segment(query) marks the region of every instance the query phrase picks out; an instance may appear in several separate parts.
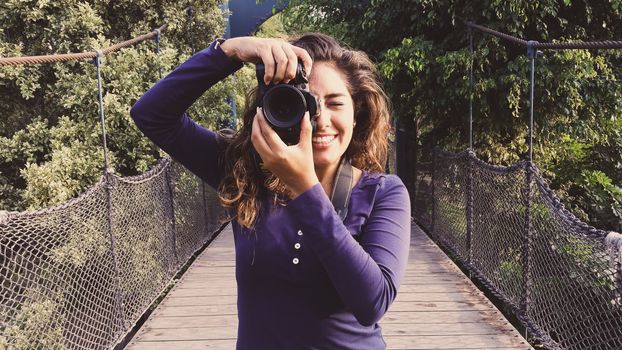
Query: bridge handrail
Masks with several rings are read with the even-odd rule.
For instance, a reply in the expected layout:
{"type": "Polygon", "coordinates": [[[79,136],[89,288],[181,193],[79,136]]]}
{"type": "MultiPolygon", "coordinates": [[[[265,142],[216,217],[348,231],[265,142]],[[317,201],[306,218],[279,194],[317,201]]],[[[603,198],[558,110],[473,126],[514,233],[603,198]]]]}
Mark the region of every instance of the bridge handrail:
{"type": "Polygon", "coordinates": [[[148,33],[142,35],[110,46],[99,50],[76,53],[30,56],[6,57],[0,57],[0,66],[22,65],[39,64],[70,61],[76,61],[84,59],[93,59],[97,57],[98,51],[105,55],[126,47],[132,46],[143,41],[159,37],[160,33],[167,28],[167,24],[165,24],[160,27],[148,33]]]}
{"type": "Polygon", "coordinates": [[[568,211],[548,185],[536,166],[528,162],[521,162],[508,167],[495,166],[479,160],[471,150],[458,153],[436,151],[430,167],[418,167],[413,201],[415,219],[470,272],[472,276],[486,286],[524,326],[549,349],[580,348],[622,348],[622,234],[597,229],[585,223],[568,211]]]}
{"type": "MultiPolygon", "coordinates": [[[[49,208],[19,212],[0,211],[0,343],[0,348],[30,349],[43,348],[111,348],[121,341],[191,257],[209,241],[221,226],[222,217],[217,194],[201,180],[167,157],[147,172],[136,176],[122,177],[111,172],[105,159],[101,180],[77,197],[49,208]]],[[[102,91],[99,73],[101,56],[154,37],[159,46],[160,32],[165,29],[165,25],[154,31],[94,52],[24,57],[0,58],[0,65],[35,64],[94,58],[97,66],[104,160],[106,152],[102,91]]]]}
{"type": "Polygon", "coordinates": [[[101,180],[77,198],[52,207],[35,211],[7,212],[0,218],[0,248],[2,262],[0,272],[3,282],[0,286],[0,348],[23,345],[29,348],[53,347],[72,348],[112,348],[125,336],[191,257],[207,243],[222,226],[222,214],[216,193],[195,176],[167,157],[146,173],[131,177],[114,176],[112,181],[101,180]]]}
{"type": "Polygon", "coordinates": [[[487,27],[470,22],[468,22],[467,27],[507,40],[526,47],[531,44],[536,49],[556,49],[560,50],[573,49],[618,49],[622,48],[622,41],[607,40],[603,41],[585,41],[563,42],[540,42],[527,40],[503,33],[487,27]]]}

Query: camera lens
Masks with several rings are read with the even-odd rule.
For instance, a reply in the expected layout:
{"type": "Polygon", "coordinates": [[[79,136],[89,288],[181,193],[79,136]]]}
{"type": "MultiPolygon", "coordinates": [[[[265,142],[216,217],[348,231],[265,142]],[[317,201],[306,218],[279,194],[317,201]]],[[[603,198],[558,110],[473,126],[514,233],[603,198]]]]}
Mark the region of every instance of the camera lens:
{"type": "Polygon", "coordinates": [[[290,85],[278,85],[267,91],[263,99],[263,105],[264,111],[267,121],[275,127],[286,128],[297,126],[304,115],[307,108],[305,98],[299,90],[290,85]]]}

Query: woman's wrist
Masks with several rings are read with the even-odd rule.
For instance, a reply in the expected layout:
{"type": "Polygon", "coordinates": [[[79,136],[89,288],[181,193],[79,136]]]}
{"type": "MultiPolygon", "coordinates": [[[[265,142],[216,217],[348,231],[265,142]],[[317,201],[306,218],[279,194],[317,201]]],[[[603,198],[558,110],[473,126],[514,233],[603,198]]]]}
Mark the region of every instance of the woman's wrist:
{"type": "Polygon", "coordinates": [[[227,39],[221,42],[220,44],[220,48],[226,56],[233,60],[238,61],[240,61],[237,54],[237,50],[235,46],[235,44],[236,38],[230,38],[232,39],[227,39]]]}
{"type": "Polygon", "coordinates": [[[290,188],[291,194],[291,199],[293,199],[306,192],[310,189],[314,187],[315,185],[319,184],[319,180],[314,181],[310,181],[303,183],[299,184],[296,188],[290,188]]]}
{"type": "Polygon", "coordinates": [[[296,190],[292,189],[292,199],[293,199],[299,196],[304,193],[313,188],[313,186],[317,185],[320,182],[315,182],[317,183],[311,184],[311,183],[305,186],[298,187],[296,190]]]}

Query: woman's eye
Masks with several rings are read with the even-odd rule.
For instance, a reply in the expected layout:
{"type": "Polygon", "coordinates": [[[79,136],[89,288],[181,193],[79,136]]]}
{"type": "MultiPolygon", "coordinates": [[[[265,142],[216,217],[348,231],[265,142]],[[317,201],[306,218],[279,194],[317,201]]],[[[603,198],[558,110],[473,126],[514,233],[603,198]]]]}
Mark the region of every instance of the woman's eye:
{"type": "Polygon", "coordinates": [[[330,106],[341,106],[344,104],[342,103],[336,102],[332,102],[327,104],[330,106]]]}

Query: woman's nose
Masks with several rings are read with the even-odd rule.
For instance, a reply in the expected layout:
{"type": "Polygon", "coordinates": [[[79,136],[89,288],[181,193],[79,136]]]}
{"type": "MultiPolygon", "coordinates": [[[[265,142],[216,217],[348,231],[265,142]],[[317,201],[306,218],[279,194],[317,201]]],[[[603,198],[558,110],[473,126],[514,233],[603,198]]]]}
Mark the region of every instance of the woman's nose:
{"type": "Polygon", "coordinates": [[[318,108],[316,116],[316,120],[318,129],[322,127],[330,125],[330,116],[327,112],[322,102],[318,103],[318,108]]]}

